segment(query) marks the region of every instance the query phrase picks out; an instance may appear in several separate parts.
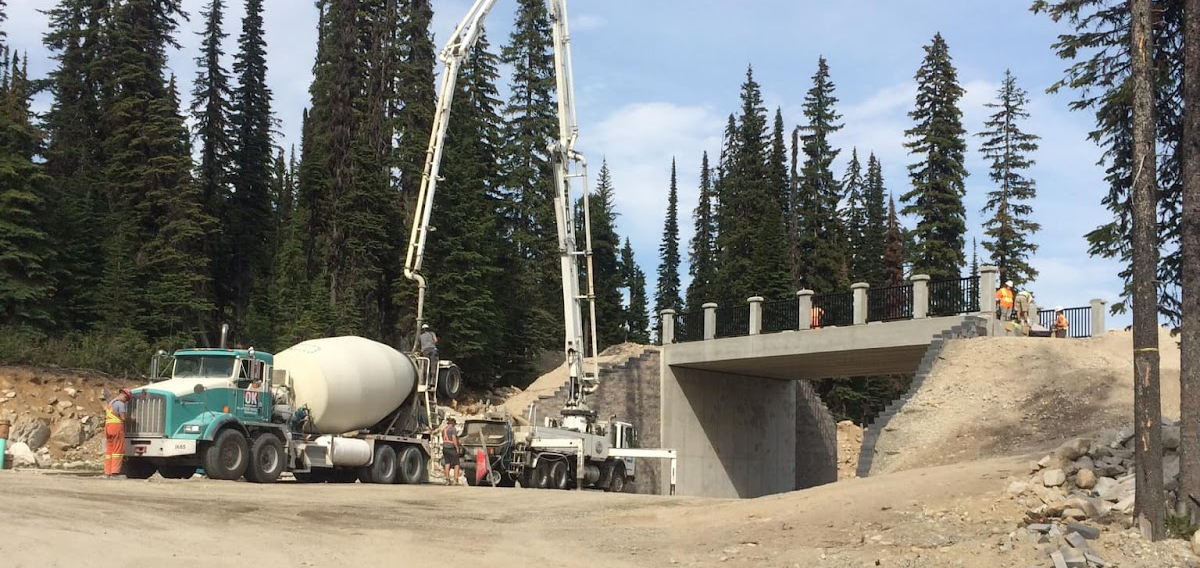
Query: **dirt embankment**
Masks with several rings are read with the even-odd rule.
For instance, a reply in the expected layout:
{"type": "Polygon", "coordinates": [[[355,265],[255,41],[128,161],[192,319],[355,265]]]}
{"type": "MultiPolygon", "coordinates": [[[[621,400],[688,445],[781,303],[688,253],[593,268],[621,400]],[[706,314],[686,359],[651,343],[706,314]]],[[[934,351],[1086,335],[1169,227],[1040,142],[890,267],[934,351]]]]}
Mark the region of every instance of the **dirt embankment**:
{"type": "MultiPolygon", "coordinates": [[[[1064,339],[988,337],[950,341],[919,392],[903,406],[880,435],[871,474],[1049,450],[1066,438],[1130,424],[1133,404],[1132,334],[1124,331],[1112,331],[1098,337],[1086,339],[1064,339]]],[[[1179,418],[1179,353],[1177,341],[1165,328],[1160,335],[1162,406],[1164,416],[1179,418]]]]}

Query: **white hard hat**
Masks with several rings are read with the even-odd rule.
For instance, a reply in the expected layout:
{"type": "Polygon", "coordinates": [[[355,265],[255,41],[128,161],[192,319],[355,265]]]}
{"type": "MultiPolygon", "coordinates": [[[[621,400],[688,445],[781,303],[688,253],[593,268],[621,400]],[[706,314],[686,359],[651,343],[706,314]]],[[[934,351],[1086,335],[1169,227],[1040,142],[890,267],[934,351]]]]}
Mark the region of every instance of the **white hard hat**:
{"type": "Polygon", "coordinates": [[[1062,311],[1065,309],[1061,306],[1056,306],[1055,309],[1056,312],[1061,311],[1062,311]]]}
{"type": "Polygon", "coordinates": [[[422,324],[421,329],[425,330],[429,329],[430,326],[427,324],[422,324]]]}
{"type": "Polygon", "coordinates": [[[1006,287],[1007,286],[1013,286],[1013,282],[1010,280],[1009,280],[1005,282],[1006,287]]]}

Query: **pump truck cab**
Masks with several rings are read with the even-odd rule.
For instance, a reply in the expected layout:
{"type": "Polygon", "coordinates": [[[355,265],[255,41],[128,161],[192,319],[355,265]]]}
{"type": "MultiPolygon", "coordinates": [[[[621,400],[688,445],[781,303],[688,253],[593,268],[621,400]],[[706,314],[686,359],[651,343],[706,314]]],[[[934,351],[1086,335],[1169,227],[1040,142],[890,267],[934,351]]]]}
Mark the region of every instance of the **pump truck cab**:
{"type": "Polygon", "coordinates": [[[459,372],[452,362],[441,362],[435,380],[424,380],[427,359],[402,353],[386,345],[362,337],[346,336],[307,340],[274,355],[249,349],[182,349],[169,356],[160,352],[151,363],[156,378],[162,373],[161,379],[134,390],[125,425],[128,448],[123,473],[132,478],[146,479],[156,472],[167,478],[191,478],[200,467],[209,478],[271,483],[288,470],[301,482],[421,483],[426,481],[432,427],[441,421],[436,405],[436,393],[454,398],[462,386],[459,372]]]}

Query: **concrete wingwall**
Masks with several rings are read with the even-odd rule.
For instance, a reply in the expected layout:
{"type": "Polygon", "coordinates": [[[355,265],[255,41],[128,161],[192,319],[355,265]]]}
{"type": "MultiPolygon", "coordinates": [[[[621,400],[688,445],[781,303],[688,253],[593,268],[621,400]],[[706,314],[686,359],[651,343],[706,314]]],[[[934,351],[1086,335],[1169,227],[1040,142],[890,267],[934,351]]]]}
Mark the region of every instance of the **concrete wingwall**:
{"type": "Polygon", "coordinates": [[[755,377],[663,365],[662,370],[662,439],[664,446],[678,450],[677,494],[747,499],[837,481],[836,425],[814,390],[806,382],[755,377]]]}

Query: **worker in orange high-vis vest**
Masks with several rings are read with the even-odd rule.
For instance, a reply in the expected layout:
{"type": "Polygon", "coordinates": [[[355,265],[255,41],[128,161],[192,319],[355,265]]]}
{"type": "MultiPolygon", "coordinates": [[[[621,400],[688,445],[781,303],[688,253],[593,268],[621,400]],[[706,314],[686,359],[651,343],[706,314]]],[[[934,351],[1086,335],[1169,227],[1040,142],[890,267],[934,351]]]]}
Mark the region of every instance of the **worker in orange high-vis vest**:
{"type": "Polygon", "coordinates": [[[1000,321],[1007,322],[1011,320],[1014,303],[1014,293],[1012,288],[1013,283],[1010,279],[1000,288],[996,292],[996,299],[1000,309],[1000,321]]]}
{"type": "Polygon", "coordinates": [[[109,402],[105,409],[105,435],[104,474],[105,478],[123,478],[124,476],[121,472],[125,450],[124,423],[127,417],[127,405],[131,398],[131,391],[126,388],[120,388],[118,397],[109,402]]]}
{"type": "Polygon", "coordinates": [[[1053,330],[1054,337],[1059,338],[1066,338],[1069,327],[1069,323],[1065,315],[1064,309],[1060,306],[1056,306],[1055,311],[1056,315],[1053,330]]]}
{"type": "Polygon", "coordinates": [[[822,308],[815,306],[811,308],[811,314],[810,329],[820,329],[822,325],[825,312],[822,308]]]}

